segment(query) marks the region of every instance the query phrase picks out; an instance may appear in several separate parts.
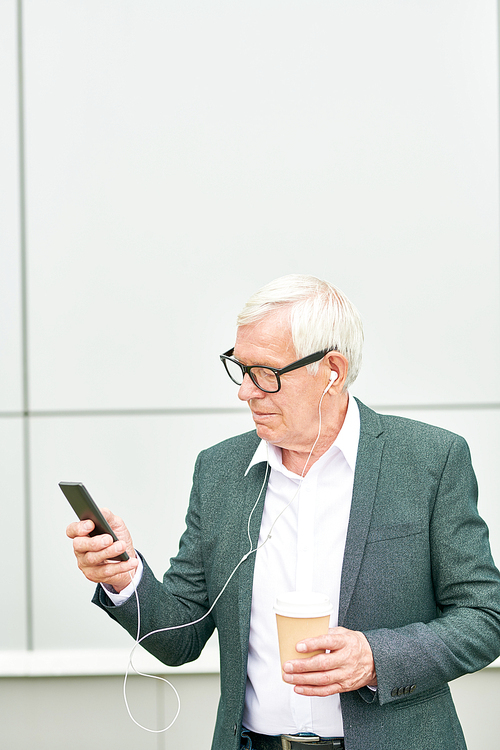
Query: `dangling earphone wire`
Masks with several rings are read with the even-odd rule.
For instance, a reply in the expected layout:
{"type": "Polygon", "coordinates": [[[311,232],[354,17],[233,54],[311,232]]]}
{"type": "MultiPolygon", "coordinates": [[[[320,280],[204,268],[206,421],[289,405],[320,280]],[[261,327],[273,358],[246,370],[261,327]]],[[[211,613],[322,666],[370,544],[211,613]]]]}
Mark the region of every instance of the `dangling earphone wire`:
{"type": "MultiPolygon", "coordinates": [[[[152,631],[140,637],[140,626],[141,620],[139,598],[132,574],[130,572],[130,579],[133,584],[137,607],[137,633],[135,642],[130,653],[123,684],[123,692],[124,702],[130,719],[140,728],[151,733],[162,733],[169,730],[178,718],[180,711],[180,697],[174,685],[166,678],[141,672],[134,667],[133,656],[137,647],[148,637],[159,633],[182,628],[197,624],[204,620],[213,610],[240,566],[252,554],[258,552],[270,539],[275,525],[284,512],[289,508],[298,496],[310,460],[321,434],[322,425],[321,406],[324,397],[337,378],[337,373],[332,371],[328,385],[323,392],[318,406],[319,418],[318,433],[302,471],[297,489],[292,498],[283,508],[273,522],[266,537],[262,543],[254,548],[250,531],[251,520],[266,485],[270,467],[268,459],[264,478],[259,494],[249,515],[247,526],[247,532],[250,548],[234,568],[221,590],[206,613],[197,620],[179,625],[162,628],[152,631]],[[133,716],[129,707],[126,691],[128,678],[131,668],[137,675],[162,681],[171,687],[177,699],[177,708],[173,719],[167,726],[161,729],[151,729],[139,723],[133,716]]],[[[269,448],[266,442],[267,452],[267,459],[269,456],[269,448]]]]}

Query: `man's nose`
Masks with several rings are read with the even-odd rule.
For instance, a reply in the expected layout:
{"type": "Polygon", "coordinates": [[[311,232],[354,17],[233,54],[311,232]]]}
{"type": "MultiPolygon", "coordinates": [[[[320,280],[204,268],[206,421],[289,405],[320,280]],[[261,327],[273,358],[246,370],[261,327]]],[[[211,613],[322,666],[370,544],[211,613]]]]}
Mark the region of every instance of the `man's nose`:
{"type": "Polygon", "coordinates": [[[250,399],[259,398],[265,396],[264,392],[259,389],[254,383],[248,374],[249,373],[245,373],[243,380],[238,392],[238,397],[240,400],[248,402],[250,399]]]}

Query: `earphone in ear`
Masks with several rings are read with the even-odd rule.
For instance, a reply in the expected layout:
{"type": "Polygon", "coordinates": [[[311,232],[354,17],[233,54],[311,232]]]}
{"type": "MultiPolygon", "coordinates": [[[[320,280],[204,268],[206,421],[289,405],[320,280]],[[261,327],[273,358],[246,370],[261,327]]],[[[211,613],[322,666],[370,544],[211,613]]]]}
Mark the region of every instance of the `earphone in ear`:
{"type": "Polygon", "coordinates": [[[323,397],[325,395],[333,384],[338,378],[338,374],[337,372],[332,370],[330,374],[329,381],[323,393],[323,397]]]}

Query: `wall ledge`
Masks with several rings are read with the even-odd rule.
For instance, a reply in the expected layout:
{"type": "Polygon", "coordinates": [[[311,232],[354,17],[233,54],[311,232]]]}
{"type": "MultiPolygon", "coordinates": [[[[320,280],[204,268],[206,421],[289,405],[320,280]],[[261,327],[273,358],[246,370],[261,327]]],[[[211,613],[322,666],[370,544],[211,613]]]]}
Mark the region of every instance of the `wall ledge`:
{"type": "MultiPolygon", "coordinates": [[[[124,675],[129,661],[131,649],[47,650],[40,649],[33,651],[12,650],[8,651],[0,651],[0,677],[44,677],[67,676],[101,676],[124,675]]],[[[219,656],[217,642],[210,641],[196,661],[177,667],[168,667],[140,647],[134,653],[133,662],[136,669],[149,674],[199,674],[219,672],[219,656]]],[[[129,673],[133,676],[133,670],[129,673]]]]}

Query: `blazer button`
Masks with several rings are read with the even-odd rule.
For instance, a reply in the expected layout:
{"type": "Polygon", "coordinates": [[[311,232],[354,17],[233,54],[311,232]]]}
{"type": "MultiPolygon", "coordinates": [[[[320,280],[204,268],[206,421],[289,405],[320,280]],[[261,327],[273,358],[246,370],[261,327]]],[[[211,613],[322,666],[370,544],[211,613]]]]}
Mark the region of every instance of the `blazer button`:
{"type": "Polygon", "coordinates": [[[398,693],[398,689],[396,688],[395,688],[391,690],[391,697],[397,697],[398,693]]]}
{"type": "Polygon", "coordinates": [[[416,685],[414,684],[410,687],[410,691],[408,692],[413,693],[415,691],[416,687],[416,685]]]}
{"type": "Polygon", "coordinates": [[[233,729],[233,734],[236,735],[237,733],[237,724],[234,724],[233,729]]]}

